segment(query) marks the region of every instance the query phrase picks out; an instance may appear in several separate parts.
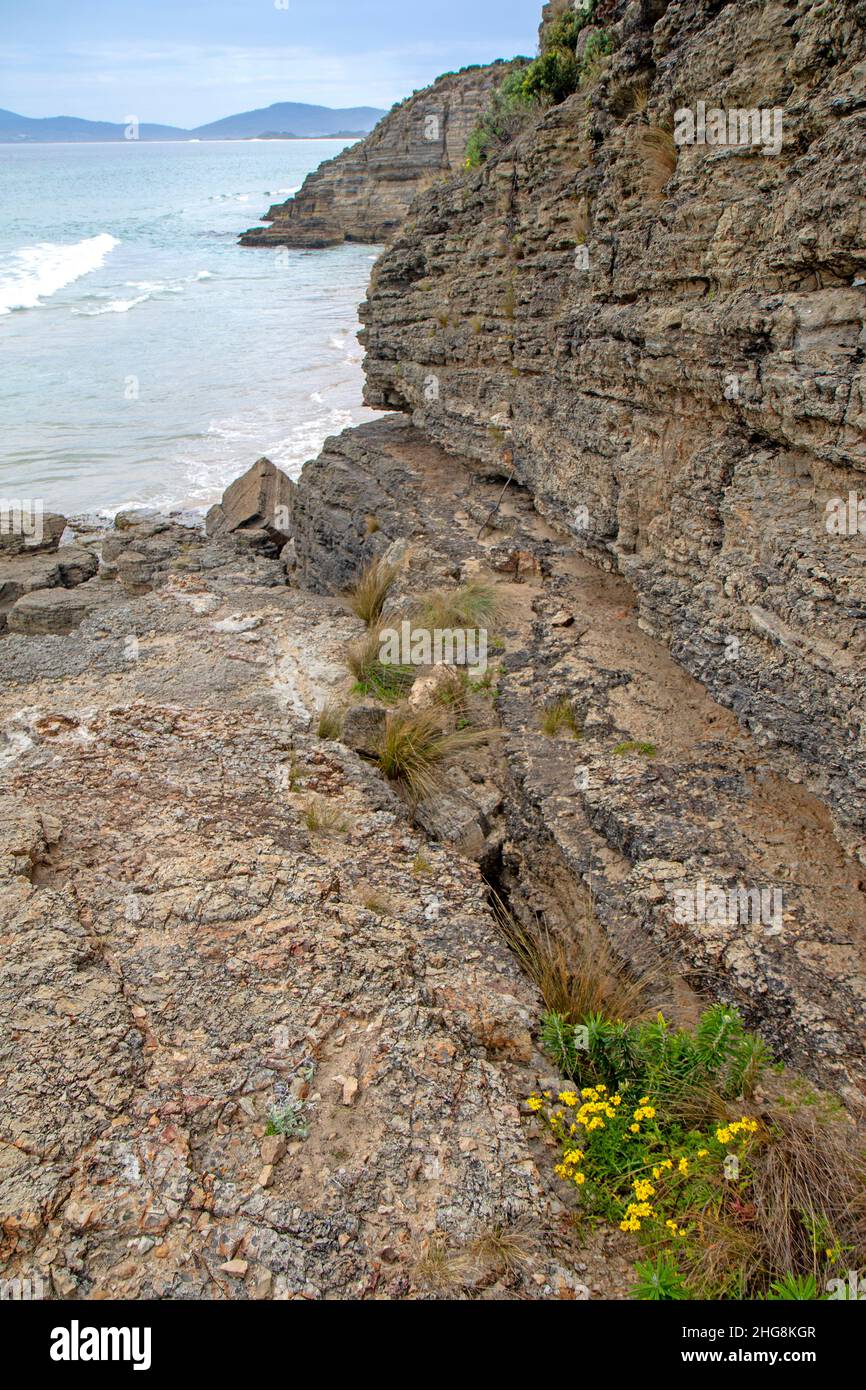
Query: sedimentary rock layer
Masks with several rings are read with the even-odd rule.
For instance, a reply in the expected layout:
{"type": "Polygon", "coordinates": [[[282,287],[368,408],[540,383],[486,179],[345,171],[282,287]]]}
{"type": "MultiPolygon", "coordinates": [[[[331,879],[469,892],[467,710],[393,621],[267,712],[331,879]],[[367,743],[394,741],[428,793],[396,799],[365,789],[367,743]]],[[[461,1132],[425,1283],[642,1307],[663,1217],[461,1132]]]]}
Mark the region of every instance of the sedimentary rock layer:
{"type": "Polygon", "coordinates": [[[499,63],[443,76],[436,83],[396,106],[375,128],[371,134],[310,174],[296,196],[269,209],[265,220],[272,225],[252,229],[240,239],[245,246],[278,245],[318,248],[339,244],[346,240],[377,244],[389,241],[402,223],[415,195],[463,166],[467,140],[486,104],[491,90],[509,68],[499,63]]]}
{"type": "Polygon", "coordinates": [[[736,713],[781,769],[825,799],[847,844],[866,862],[866,724],[863,717],[866,640],[866,513],[858,531],[856,504],[866,494],[866,375],[864,369],[866,218],[862,174],[866,142],[866,6],[679,0],[675,3],[618,3],[598,8],[614,50],[606,67],[571,98],[530,122],[518,141],[477,171],[427,191],[414,204],[410,223],[378,263],[365,309],[368,404],[405,411],[434,441],[530,487],[537,506],[567,527],[577,547],[596,563],[626,575],[639,596],[641,629],[664,640],[681,663],[736,713]],[[705,107],[782,112],[782,147],[673,143],[674,113],[705,107]],[[837,498],[847,503],[842,525],[829,526],[826,508],[837,498]]]}

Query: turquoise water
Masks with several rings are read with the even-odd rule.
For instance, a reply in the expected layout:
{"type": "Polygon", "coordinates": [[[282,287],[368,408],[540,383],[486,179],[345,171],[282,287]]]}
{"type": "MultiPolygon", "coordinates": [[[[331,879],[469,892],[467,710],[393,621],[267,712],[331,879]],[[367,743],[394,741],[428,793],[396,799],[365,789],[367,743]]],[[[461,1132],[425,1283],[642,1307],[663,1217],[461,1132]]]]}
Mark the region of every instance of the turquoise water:
{"type": "Polygon", "coordinates": [[[363,297],[376,248],[347,246],[325,251],[241,249],[236,236],[297,188],[309,171],[344,147],[346,141],[301,141],[0,147],[0,497],[41,499],[45,508],[79,516],[134,505],[205,507],[257,458],[265,454],[294,476],[327,436],[373,415],[360,405],[362,352],[356,340],[358,304],[363,297]]]}

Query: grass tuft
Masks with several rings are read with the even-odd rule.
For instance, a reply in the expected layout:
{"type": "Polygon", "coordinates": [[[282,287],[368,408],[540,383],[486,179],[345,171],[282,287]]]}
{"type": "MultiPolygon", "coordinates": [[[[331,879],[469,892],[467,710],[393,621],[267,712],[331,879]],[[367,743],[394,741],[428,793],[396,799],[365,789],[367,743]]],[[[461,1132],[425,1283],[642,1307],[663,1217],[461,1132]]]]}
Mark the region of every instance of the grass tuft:
{"type": "Polygon", "coordinates": [[[379,746],[377,760],[380,769],[387,779],[401,786],[415,802],[433,794],[441,784],[444,764],[450,759],[490,739],[495,731],[463,729],[450,733],[444,732],[436,716],[430,711],[397,710],[389,715],[379,746]]]}
{"type": "Polygon", "coordinates": [[[327,741],[338,741],[342,734],[344,719],[344,711],[341,705],[333,701],[327,701],[320,710],[317,725],[317,736],[321,739],[327,741]]]}
{"type": "Polygon", "coordinates": [[[313,833],[325,836],[346,834],[349,828],[348,822],[337,809],[324,800],[317,798],[309,801],[304,808],[303,820],[308,830],[313,833]]]}
{"type": "Polygon", "coordinates": [[[649,1005],[648,981],[638,980],[615,955],[603,930],[589,909],[568,948],[560,938],[554,935],[541,917],[537,916],[531,928],[520,923],[497,894],[492,890],[491,901],[495,918],[501,934],[539,990],[548,1013],[556,1015],[570,1025],[578,1024],[591,1013],[603,1012],[609,1017],[628,1022],[642,1018],[649,1005]]]}
{"type": "Polygon", "coordinates": [[[630,740],[619,743],[613,750],[614,756],[624,756],[632,754],[637,754],[644,757],[653,758],[657,755],[657,748],[653,743],[630,740]]]}
{"type": "Polygon", "coordinates": [[[382,663],[379,657],[381,643],[377,631],[371,631],[363,638],[349,645],[346,654],[347,666],[355,678],[357,693],[368,695],[385,703],[393,703],[404,697],[411,688],[418,674],[415,667],[382,663]]]}
{"type": "Polygon", "coordinates": [[[379,557],[370,562],[348,592],[350,606],[357,616],[369,626],[377,622],[381,616],[399,570],[398,565],[390,564],[379,557]]]}
{"type": "Polygon", "coordinates": [[[547,735],[553,737],[566,730],[575,739],[580,738],[582,734],[582,729],[571,701],[565,697],[546,707],[542,715],[541,726],[543,732],[547,735]]]}
{"type": "Polygon", "coordinates": [[[653,126],[640,132],[639,149],[643,162],[642,188],[648,197],[660,197],[664,189],[676,170],[678,159],[678,148],[671,132],[661,127],[653,126]]]}

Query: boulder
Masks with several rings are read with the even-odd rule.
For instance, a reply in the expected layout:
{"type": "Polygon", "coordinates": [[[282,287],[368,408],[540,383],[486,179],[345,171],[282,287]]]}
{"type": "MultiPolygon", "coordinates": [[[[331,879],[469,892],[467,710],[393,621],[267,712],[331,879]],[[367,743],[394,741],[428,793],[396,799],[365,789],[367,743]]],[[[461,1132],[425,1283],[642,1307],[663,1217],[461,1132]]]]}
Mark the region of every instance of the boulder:
{"type": "Polygon", "coordinates": [[[28,635],[60,634],[74,631],[85,617],[93,602],[92,596],[86,592],[88,585],[71,589],[58,587],[30,592],[19,598],[8,614],[8,627],[10,632],[28,635]]]}
{"type": "Polygon", "coordinates": [[[366,700],[352,706],[346,711],[341,740],[348,747],[357,752],[371,755],[375,754],[385,727],[386,711],[382,706],[371,700],[366,700]]]}
{"type": "Polygon", "coordinates": [[[146,592],[152,585],[156,564],[155,558],[136,549],[127,548],[117,557],[116,566],[117,573],[127,592],[134,595],[146,592]]]}
{"type": "Polygon", "coordinates": [[[52,552],[56,550],[67,524],[65,517],[59,514],[47,513],[41,517],[41,536],[38,540],[6,530],[8,522],[5,512],[0,512],[0,557],[52,552]]]}
{"type": "Polygon", "coordinates": [[[272,540],[283,546],[289,538],[289,520],[293,489],[292,481],[266,458],[262,458],[228,487],[220,503],[211,508],[206,517],[206,529],[209,536],[226,535],[242,529],[266,531],[272,540]]]}
{"type": "Polygon", "coordinates": [[[115,530],[125,531],[144,524],[158,527],[166,527],[171,524],[168,518],[153,509],[142,508],[119,511],[115,516],[114,521],[115,530]]]}
{"type": "Polygon", "coordinates": [[[93,552],[77,545],[59,547],[55,557],[59,569],[61,583],[67,588],[74,588],[96,575],[99,568],[99,560],[93,552]]]}
{"type": "Polygon", "coordinates": [[[5,561],[0,560],[0,603],[7,604],[16,602],[21,596],[36,590],[59,586],[62,582],[60,567],[55,556],[18,554],[15,558],[5,561]]]}

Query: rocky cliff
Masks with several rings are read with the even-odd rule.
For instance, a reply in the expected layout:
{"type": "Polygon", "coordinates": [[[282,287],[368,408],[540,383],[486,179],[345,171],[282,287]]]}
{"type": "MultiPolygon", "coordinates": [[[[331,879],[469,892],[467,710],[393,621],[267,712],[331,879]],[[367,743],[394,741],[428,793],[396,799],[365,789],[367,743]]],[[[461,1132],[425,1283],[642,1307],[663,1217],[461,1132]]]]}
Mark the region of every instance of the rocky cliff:
{"type": "MultiPolygon", "coordinates": [[[[476,171],[427,191],[413,205],[411,223],[378,263],[365,309],[368,404],[404,411],[428,437],[487,471],[514,477],[595,565],[621,574],[635,590],[642,631],[658,638],[749,730],[780,771],[811,788],[831,809],[842,840],[866,863],[866,723],[864,717],[866,506],[862,502],[866,464],[866,285],[866,212],[862,176],[866,139],[866,5],[698,0],[603,2],[590,33],[602,34],[612,53],[591,67],[576,94],[528,122],[519,137],[476,171]],[[722,143],[674,142],[674,114],[687,107],[699,122],[700,105],[782,121],[778,144],[769,125],[755,143],[722,143]]],[[[546,29],[562,7],[546,8],[546,29]]]]}
{"type": "Polygon", "coordinates": [[[468,137],[486,106],[492,88],[510,68],[508,64],[498,63],[447,75],[399,105],[365,138],[310,174],[296,196],[269,209],[265,219],[271,226],[251,229],[240,240],[246,246],[277,245],[318,248],[339,244],[346,240],[375,244],[389,241],[400,226],[414,197],[463,165],[468,137]]]}

